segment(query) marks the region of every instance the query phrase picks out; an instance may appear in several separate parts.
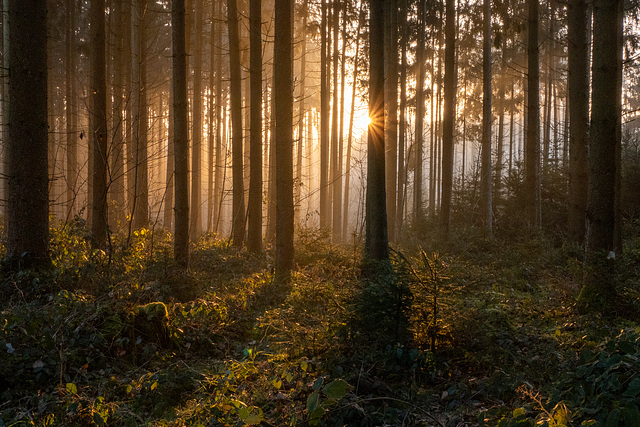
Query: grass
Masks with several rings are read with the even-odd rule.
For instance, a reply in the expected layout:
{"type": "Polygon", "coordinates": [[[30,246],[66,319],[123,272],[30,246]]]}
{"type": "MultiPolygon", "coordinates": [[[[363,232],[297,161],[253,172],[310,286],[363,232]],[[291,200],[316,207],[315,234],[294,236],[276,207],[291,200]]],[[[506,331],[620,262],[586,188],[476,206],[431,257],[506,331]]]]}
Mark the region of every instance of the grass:
{"type": "MultiPolygon", "coordinates": [[[[637,311],[639,290],[640,240],[630,237],[620,269],[620,312],[606,314],[580,314],[574,306],[581,284],[581,267],[572,250],[540,232],[490,242],[468,229],[447,241],[427,235],[393,251],[392,271],[368,281],[359,277],[359,247],[330,246],[320,234],[304,230],[297,244],[297,268],[290,286],[273,283],[270,253],[255,257],[209,235],[193,245],[190,271],[181,273],[171,263],[171,237],[161,232],[138,231],[129,247],[115,239],[111,254],[90,251],[82,237],[84,230],[78,225],[53,229],[54,272],[3,273],[0,324],[0,425],[122,425],[126,426],[293,425],[425,425],[581,425],[589,422],[632,426],[639,418],[634,402],[640,392],[640,346],[637,311]]],[[[639,236],[632,228],[627,235],[639,236]]]]}

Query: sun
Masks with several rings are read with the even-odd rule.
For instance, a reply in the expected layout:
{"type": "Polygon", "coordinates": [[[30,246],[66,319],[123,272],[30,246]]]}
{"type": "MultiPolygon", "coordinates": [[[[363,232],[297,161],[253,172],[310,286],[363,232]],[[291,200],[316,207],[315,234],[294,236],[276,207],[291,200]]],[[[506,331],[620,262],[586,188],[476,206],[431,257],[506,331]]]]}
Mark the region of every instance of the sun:
{"type": "Polygon", "coordinates": [[[362,131],[366,131],[371,122],[371,120],[368,114],[363,114],[363,115],[357,118],[357,122],[356,126],[362,130],[362,131]]]}

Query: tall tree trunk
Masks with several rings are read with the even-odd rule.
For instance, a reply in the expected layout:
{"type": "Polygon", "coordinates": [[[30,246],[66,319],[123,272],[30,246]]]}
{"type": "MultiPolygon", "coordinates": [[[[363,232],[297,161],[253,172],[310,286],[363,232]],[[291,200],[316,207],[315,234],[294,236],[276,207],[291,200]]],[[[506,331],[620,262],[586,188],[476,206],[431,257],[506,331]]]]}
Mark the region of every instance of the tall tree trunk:
{"type": "Polygon", "coordinates": [[[485,235],[491,239],[493,232],[493,215],[491,182],[492,175],[491,154],[492,99],[491,98],[492,93],[491,84],[492,71],[491,66],[491,4],[490,0],[483,0],[483,98],[482,143],[481,178],[481,201],[482,219],[484,226],[485,235]]]}
{"type": "Polygon", "coordinates": [[[397,159],[398,163],[397,170],[397,197],[395,237],[402,228],[404,223],[404,214],[406,183],[405,152],[406,104],[407,98],[406,94],[407,84],[407,46],[408,42],[407,17],[407,0],[401,0],[401,12],[400,16],[401,40],[400,87],[400,96],[398,132],[398,150],[397,159]]]}
{"type": "Polygon", "coordinates": [[[540,171],[540,153],[539,76],[538,7],[538,0],[528,0],[528,38],[527,49],[528,53],[527,96],[527,125],[525,147],[525,180],[524,184],[525,198],[525,214],[530,226],[541,227],[540,171]]]}
{"type": "Polygon", "coordinates": [[[222,127],[226,121],[221,119],[226,110],[226,106],[224,106],[222,88],[222,23],[222,2],[217,2],[217,11],[215,23],[215,47],[216,69],[215,95],[216,99],[215,112],[216,127],[215,140],[215,164],[213,201],[214,209],[214,223],[213,232],[217,233],[221,217],[221,206],[223,182],[223,171],[225,163],[222,156],[222,145],[224,139],[226,147],[226,138],[222,139],[222,127]]]}
{"type": "Polygon", "coordinates": [[[321,34],[321,62],[320,66],[321,70],[321,86],[320,95],[321,99],[320,120],[320,203],[319,209],[320,219],[320,228],[325,230],[329,225],[330,210],[329,193],[328,171],[329,161],[329,90],[328,85],[327,32],[327,0],[320,0],[322,5],[322,18],[320,30],[321,34]]]}
{"type": "Polygon", "coordinates": [[[338,151],[338,109],[339,105],[338,100],[338,67],[339,51],[338,46],[339,40],[338,36],[339,24],[339,4],[338,0],[333,0],[333,6],[331,25],[333,32],[333,48],[332,63],[333,69],[332,76],[333,80],[332,89],[333,96],[332,111],[331,136],[331,157],[330,161],[331,165],[330,171],[332,218],[332,238],[334,242],[339,242],[342,234],[341,219],[342,178],[339,169],[339,159],[341,155],[338,151]]]}
{"type": "Polygon", "coordinates": [[[67,219],[77,214],[77,205],[76,201],[77,195],[77,178],[78,172],[76,123],[77,123],[76,93],[74,76],[75,70],[75,24],[76,26],[75,0],[67,0],[65,60],[66,72],[65,78],[66,102],[66,161],[67,165],[66,172],[67,191],[66,196],[66,201],[67,219]]]}
{"type": "Polygon", "coordinates": [[[13,266],[19,269],[35,266],[46,266],[49,262],[49,235],[48,152],[47,93],[47,11],[46,2],[39,0],[9,0],[8,9],[10,25],[8,46],[10,78],[9,86],[8,137],[8,229],[7,254],[16,262],[13,266]]]}
{"type": "Polygon", "coordinates": [[[166,230],[170,231],[174,231],[174,217],[173,212],[175,200],[174,182],[175,176],[174,172],[175,168],[175,138],[174,125],[175,117],[173,83],[170,92],[169,101],[168,124],[167,151],[167,156],[165,174],[165,200],[163,220],[163,224],[166,230]]]}
{"type": "Polygon", "coordinates": [[[385,13],[388,20],[385,28],[385,110],[387,114],[385,118],[385,168],[386,202],[389,240],[394,241],[396,234],[397,182],[398,144],[397,140],[398,130],[398,33],[398,5],[397,0],[386,0],[385,5],[385,13]]]}
{"type": "Polygon", "coordinates": [[[124,153],[124,126],[125,122],[124,109],[125,102],[124,79],[124,49],[122,36],[125,7],[124,1],[119,0],[114,2],[114,28],[112,32],[114,41],[114,81],[112,110],[113,130],[112,147],[110,151],[111,157],[110,178],[111,182],[109,190],[111,202],[110,222],[116,227],[122,227],[126,221],[125,208],[125,176],[124,153]]]}
{"type": "Polygon", "coordinates": [[[172,61],[173,73],[173,107],[174,151],[175,211],[175,223],[174,256],[176,263],[183,268],[187,268],[189,261],[189,196],[188,173],[188,117],[186,47],[186,40],[185,7],[184,0],[172,0],[172,35],[173,57],[172,61]]]}
{"type": "Polygon", "coordinates": [[[278,0],[275,15],[274,65],[277,69],[275,75],[274,88],[275,92],[276,146],[275,145],[277,162],[276,175],[277,198],[276,215],[276,243],[275,274],[278,281],[286,282],[290,281],[290,273],[294,266],[294,247],[293,243],[294,231],[293,176],[293,155],[292,151],[293,141],[293,90],[292,19],[293,5],[292,0],[278,0]]]}
{"type": "Polygon", "coordinates": [[[445,235],[448,235],[451,223],[451,209],[453,190],[453,172],[454,150],[454,127],[456,108],[456,83],[455,55],[456,51],[455,44],[456,34],[455,36],[456,20],[455,0],[446,0],[445,49],[444,95],[442,173],[443,183],[442,188],[441,221],[445,235]]]}
{"type": "Polygon", "coordinates": [[[135,171],[134,196],[134,206],[132,212],[132,223],[133,229],[139,229],[147,227],[149,218],[148,191],[148,113],[146,79],[146,69],[147,65],[146,58],[145,18],[147,7],[146,0],[132,0],[132,20],[133,24],[132,35],[132,48],[133,52],[132,71],[132,94],[134,98],[133,105],[134,112],[133,123],[133,159],[135,171]]]}
{"type": "Polygon", "coordinates": [[[240,247],[244,244],[245,222],[244,184],[243,167],[243,136],[241,79],[238,22],[237,0],[227,0],[230,70],[230,89],[232,140],[232,164],[233,186],[232,233],[234,246],[240,247]]]}
{"type": "Polygon", "coordinates": [[[370,71],[369,100],[369,116],[371,120],[368,131],[367,156],[366,222],[366,233],[364,255],[364,259],[368,261],[380,261],[387,260],[389,255],[387,227],[385,179],[384,104],[385,99],[384,88],[384,31],[385,27],[384,0],[371,0],[370,7],[370,41],[369,45],[370,71]]]}
{"type": "Polygon", "coordinates": [[[617,152],[620,144],[619,117],[621,98],[618,92],[618,80],[622,71],[618,61],[618,26],[622,24],[618,19],[619,0],[595,0],[593,6],[593,42],[592,81],[591,138],[589,148],[589,195],[587,217],[587,246],[588,250],[587,257],[590,273],[585,282],[579,299],[583,306],[601,310],[614,301],[615,290],[614,273],[614,261],[621,248],[616,247],[615,231],[616,171],[620,166],[617,152]]]}
{"type": "Polygon", "coordinates": [[[217,125],[216,110],[216,106],[219,100],[215,98],[215,92],[216,80],[215,69],[216,65],[215,48],[216,14],[214,1],[210,10],[211,14],[210,33],[209,45],[210,49],[209,57],[209,86],[208,107],[208,136],[207,159],[207,202],[206,233],[212,233],[214,216],[214,198],[213,194],[214,188],[214,176],[215,166],[214,162],[215,142],[215,130],[217,125]]]}
{"type": "Polygon", "coordinates": [[[203,8],[203,0],[195,0],[194,26],[195,32],[195,38],[193,48],[193,67],[192,124],[191,186],[190,229],[190,236],[197,237],[201,234],[202,228],[201,224],[202,220],[201,210],[202,198],[202,101],[202,68],[203,8]]]}
{"type": "Polygon", "coordinates": [[[106,83],[106,58],[105,45],[106,41],[105,20],[105,0],[94,0],[91,4],[91,38],[92,56],[91,60],[92,82],[92,129],[94,164],[93,179],[93,196],[91,229],[94,247],[105,248],[107,241],[107,170],[108,166],[107,143],[106,83]]]}
{"type": "Polygon", "coordinates": [[[261,0],[250,0],[250,89],[251,93],[250,112],[250,177],[248,207],[248,224],[247,247],[252,253],[259,253],[262,249],[262,53],[261,30],[261,0]]]}
{"type": "Polygon", "coordinates": [[[425,41],[424,34],[424,28],[426,3],[425,0],[420,0],[418,7],[419,20],[422,24],[418,26],[418,37],[416,59],[417,63],[416,90],[416,108],[415,131],[415,156],[414,179],[414,225],[418,226],[422,224],[423,208],[423,164],[422,160],[423,154],[423,131],[424,109],[424,75],[425,71],[424,56],[424,45],[425,41]]]}

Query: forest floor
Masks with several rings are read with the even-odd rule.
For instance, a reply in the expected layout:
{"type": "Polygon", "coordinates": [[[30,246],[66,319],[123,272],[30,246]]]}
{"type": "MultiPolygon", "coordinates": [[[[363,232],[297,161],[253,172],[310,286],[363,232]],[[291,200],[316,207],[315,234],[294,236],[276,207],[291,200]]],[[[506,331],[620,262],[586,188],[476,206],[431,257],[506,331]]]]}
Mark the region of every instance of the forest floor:
{"type": "Polygon", "coordinates": [[[386,426],[639,425],[640,367],[640,223],[628,229],[624,256],[618,263],[620,310],[612,313],[579,313],[575,304],[583,274],[578,251],[555,236],[525,231],[510,239],[487,241],[471,228],[445,241],[425,235],[393,248],[393,270],[367,280],[360,273],[360,246],[330,246],[319,233],[300,230],[296,248],[297,267],[291,285],[274,284],[269,252],[258,257],[229,247],[227,242],[205,237],[192,248],[191,268],[185,273],[172,266],[170,238],[162,233],[137,232],[127,246],[116,241],[110,254],[88,250],[82,227],[63,226],[53,231],[53,272],[3,272],[0,309],[0,426],[45,425],[171,426],[262,425],[386,426]]]}

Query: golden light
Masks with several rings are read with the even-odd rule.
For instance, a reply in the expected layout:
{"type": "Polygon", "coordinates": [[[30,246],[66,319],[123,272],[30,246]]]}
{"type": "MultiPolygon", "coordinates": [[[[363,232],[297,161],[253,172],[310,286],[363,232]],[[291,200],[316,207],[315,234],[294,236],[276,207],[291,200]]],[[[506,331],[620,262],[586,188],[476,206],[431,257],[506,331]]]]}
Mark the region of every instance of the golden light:
{"type": "Polygon", "coordinates": [[[357,119],[357,127],[365,131],[367,130],[370,123],[371,123],[371,119],[367,114],[363,115],[357,119]]]}

